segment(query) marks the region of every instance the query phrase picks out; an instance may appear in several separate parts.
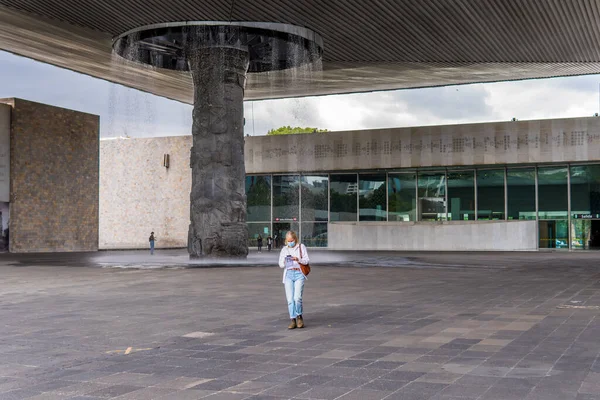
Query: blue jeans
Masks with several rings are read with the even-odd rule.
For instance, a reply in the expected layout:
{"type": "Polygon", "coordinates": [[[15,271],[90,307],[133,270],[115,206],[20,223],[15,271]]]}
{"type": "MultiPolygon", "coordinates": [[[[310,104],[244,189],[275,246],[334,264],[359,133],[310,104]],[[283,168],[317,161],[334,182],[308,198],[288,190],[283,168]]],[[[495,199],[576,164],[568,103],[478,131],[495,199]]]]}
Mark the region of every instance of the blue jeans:
{"type": "Polygon", "coordinates": [[[150,241],[150,254],[152,255],[154,252],[154,241],[150,241]]]}
{"type": "Polygon", "coordinates": [[[289,314],[291,319],[295,318],[300,315],[302,315],[302,298],[305,280],[305,276],[299,270],[287,270],[284,284],[289,314]]]}

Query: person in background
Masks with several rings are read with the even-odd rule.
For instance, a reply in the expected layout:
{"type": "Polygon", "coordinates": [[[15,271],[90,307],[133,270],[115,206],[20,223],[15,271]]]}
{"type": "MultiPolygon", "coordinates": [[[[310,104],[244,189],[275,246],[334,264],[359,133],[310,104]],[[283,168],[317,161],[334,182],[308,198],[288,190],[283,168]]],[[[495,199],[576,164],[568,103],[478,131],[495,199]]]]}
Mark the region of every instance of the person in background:
{"type": "Polygon", "coordinates": [[[149,238],[150,250],[150,254],[153,255],[154,253],[155,241],[156,239],[154,235],[154,232],[151,232],[151,234],[149,238]]]}
{"type": "Polygon", "coordinates": [[[273,240],[273,238],[269,235],[266,240],[267,240],[268,253],[269,252],[270,252],[272,248],[273,240]]]}
{"type": "Polygon", "coordinates": [[[279,267],[284,269],[283,276],[283,284],[284,282],[289,314],[291,321],[287,329],[304,328],[303,311],[303,305],[302,307],[304,285],[306,278],[300,267],[300,263],[304,265],[309,264],[309,259],[308,254],[304,245],[299,243],[297,235],[293,230],[286,233],[285,244],[280,253],[279,262],[279,267]]]}
{"type": "Polygon", "coordinates": [[[259,252],[263,251],[262,250],[263,243],[263,239],[261,235],[259,233],[257,240],[258,253],[259,252]]]}

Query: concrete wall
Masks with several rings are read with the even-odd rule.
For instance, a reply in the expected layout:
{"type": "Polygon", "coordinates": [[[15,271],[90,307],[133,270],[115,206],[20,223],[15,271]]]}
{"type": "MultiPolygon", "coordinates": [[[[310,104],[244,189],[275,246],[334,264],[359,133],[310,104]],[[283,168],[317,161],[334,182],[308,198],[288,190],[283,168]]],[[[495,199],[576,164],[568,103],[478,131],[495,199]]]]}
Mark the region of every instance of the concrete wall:
{"type": "Polygon", "coordinates": [[[98,249],[98,164],[99,120],[97,116],[17,99],[1,101],[12,106],[12,116],[10,146],[10,182],[11,186],[10,211],[10,252],[26,252],[93,251],[98,249]]]}
{"type": "Polygon", "coordinates": [[[600,117],[456,125],[355,131],[297,135],[251,137],[246,140],[246,169],[248,173],[263,173],[297,171],[361,170],[448,166],[530,163],[600,160],[600,117]]]}
{"type": "Polygon", "coordinates": [[[482,221],[474,223],[456,222],[432,223],[425,222],[417,223],[400,223],[388,222],[384,223],[366,222],[330,223],[328,229],[328,247],[337,250],[408,250],[413,251],[427,250],[450,251],[497,251],[536,250],[538,246],[537,239],[537,223],[533,221],[482,221]]]}
{"type": "Polygon", "coordinates": [[[100,148],[100,248],[104,249],[119,248],[123,249],[140,248],[147,248],[150,232],[154,231],[157,239],[156,244],[158,248],[186,246],[189,221],[189,203],[191,183],[191,170],[189,164],[191,142],[192,136],[158,138],[101,140],[100,148]],[[169,154],[170,165],[168,169],[163,166],[164,154],[169,154]]]}
{"type": "MultiPolygon", "coordinates": [[[[556,162],[600,160],[600,118],[575,118],[554,120],[510,122],[324,133],[318,134],[251,137],[245,137],[246,169],[248,174],[358,170],[413,168],[417,167],[556,162]]],[[[186,247],[189,220],[189,192],[191,185],[191,171],[189,167],[191,136],[159,138],[110,140],[101,141],[100,248],[145,248],[150,231],[155,230],[160,247],[186,247]],[[171,154],[171,167],[167,170],[161,165],[165,153],[171,154]]],[[[492,233],[502,236],[501,225],[490,227],[483,223],[470,223],[463,227],[441,226],[441,231],[494,229],[492,233]]],[[[414,226],[414,232],[433,228],[414,226]]],[[[527,243],[526,249],[537,247],[537,243],[527,243]]],[[[536,235],[528,231],[528,238],[535,241],[536,235]]],[[[499,239],[489,242],[499,247],[499,239]]],[[[518,242],[516,248],[523,249],[523,243],[518,242]]],[[[519,225],[510,225],[511,229],[519,225]]]]}

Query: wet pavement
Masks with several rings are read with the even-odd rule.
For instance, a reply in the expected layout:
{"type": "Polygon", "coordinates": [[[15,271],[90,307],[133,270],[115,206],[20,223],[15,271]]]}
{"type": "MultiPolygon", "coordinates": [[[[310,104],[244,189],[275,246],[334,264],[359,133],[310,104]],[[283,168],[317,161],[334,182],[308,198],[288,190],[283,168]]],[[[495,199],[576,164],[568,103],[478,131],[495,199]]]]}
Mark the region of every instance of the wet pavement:
{"type": "Polygon", "coordinates": [[[68,255],[0,255],[0,399],[276,399],[489,399],[600,400],[600,253],[359,253],[311,252],[313,270],[305,288],[305,329],[289,331],[280,270],[274,265],[278,254],[252,253],[247,263],[190,264],[184,252],[170,249],[151,256],[145,252],[108,252],[68,255]]]}

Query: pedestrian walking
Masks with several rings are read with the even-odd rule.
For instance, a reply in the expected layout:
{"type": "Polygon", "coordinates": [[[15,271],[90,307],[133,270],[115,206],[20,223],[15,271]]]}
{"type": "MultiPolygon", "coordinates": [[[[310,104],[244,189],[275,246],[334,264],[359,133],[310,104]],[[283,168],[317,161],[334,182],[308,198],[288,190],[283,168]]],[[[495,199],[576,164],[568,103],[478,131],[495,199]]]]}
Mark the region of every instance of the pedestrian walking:
{"type": "Polygon", "coordinates": [[[154,232],[151,232],[151,234],[149,238],[150,250],[150,254],[153,255],[154,253],[155,241],[156,239],[154,235],[154,232]]]}
{"type": "Polygon", "coordinates": [[[304,245],[299,243],[297,235],[293,230],[286,233],[285,245],[281,250],[279,260],[279,267],[284,269],[283,276],[283,280],[288,308],[289,316],[291,321],[287,329],[304,328],[303,311],[303,293],[306,276],[303,272],[301,265],[306,267],[309,263],[308,254],[304,245]]]}
{"type": "Polygon", "coordinates": [[[269,235],[266,240],[267,240],[268,253],[269,252],[271,252],[273,242],[273,238],[269,235]]]}
{"type": "Polygon", "coordinates": [[[261,235],[259,233],[257,240],[258,253],[259,252],[263,251],[262,250],[263,243],[263,239],[261,235]]]}

